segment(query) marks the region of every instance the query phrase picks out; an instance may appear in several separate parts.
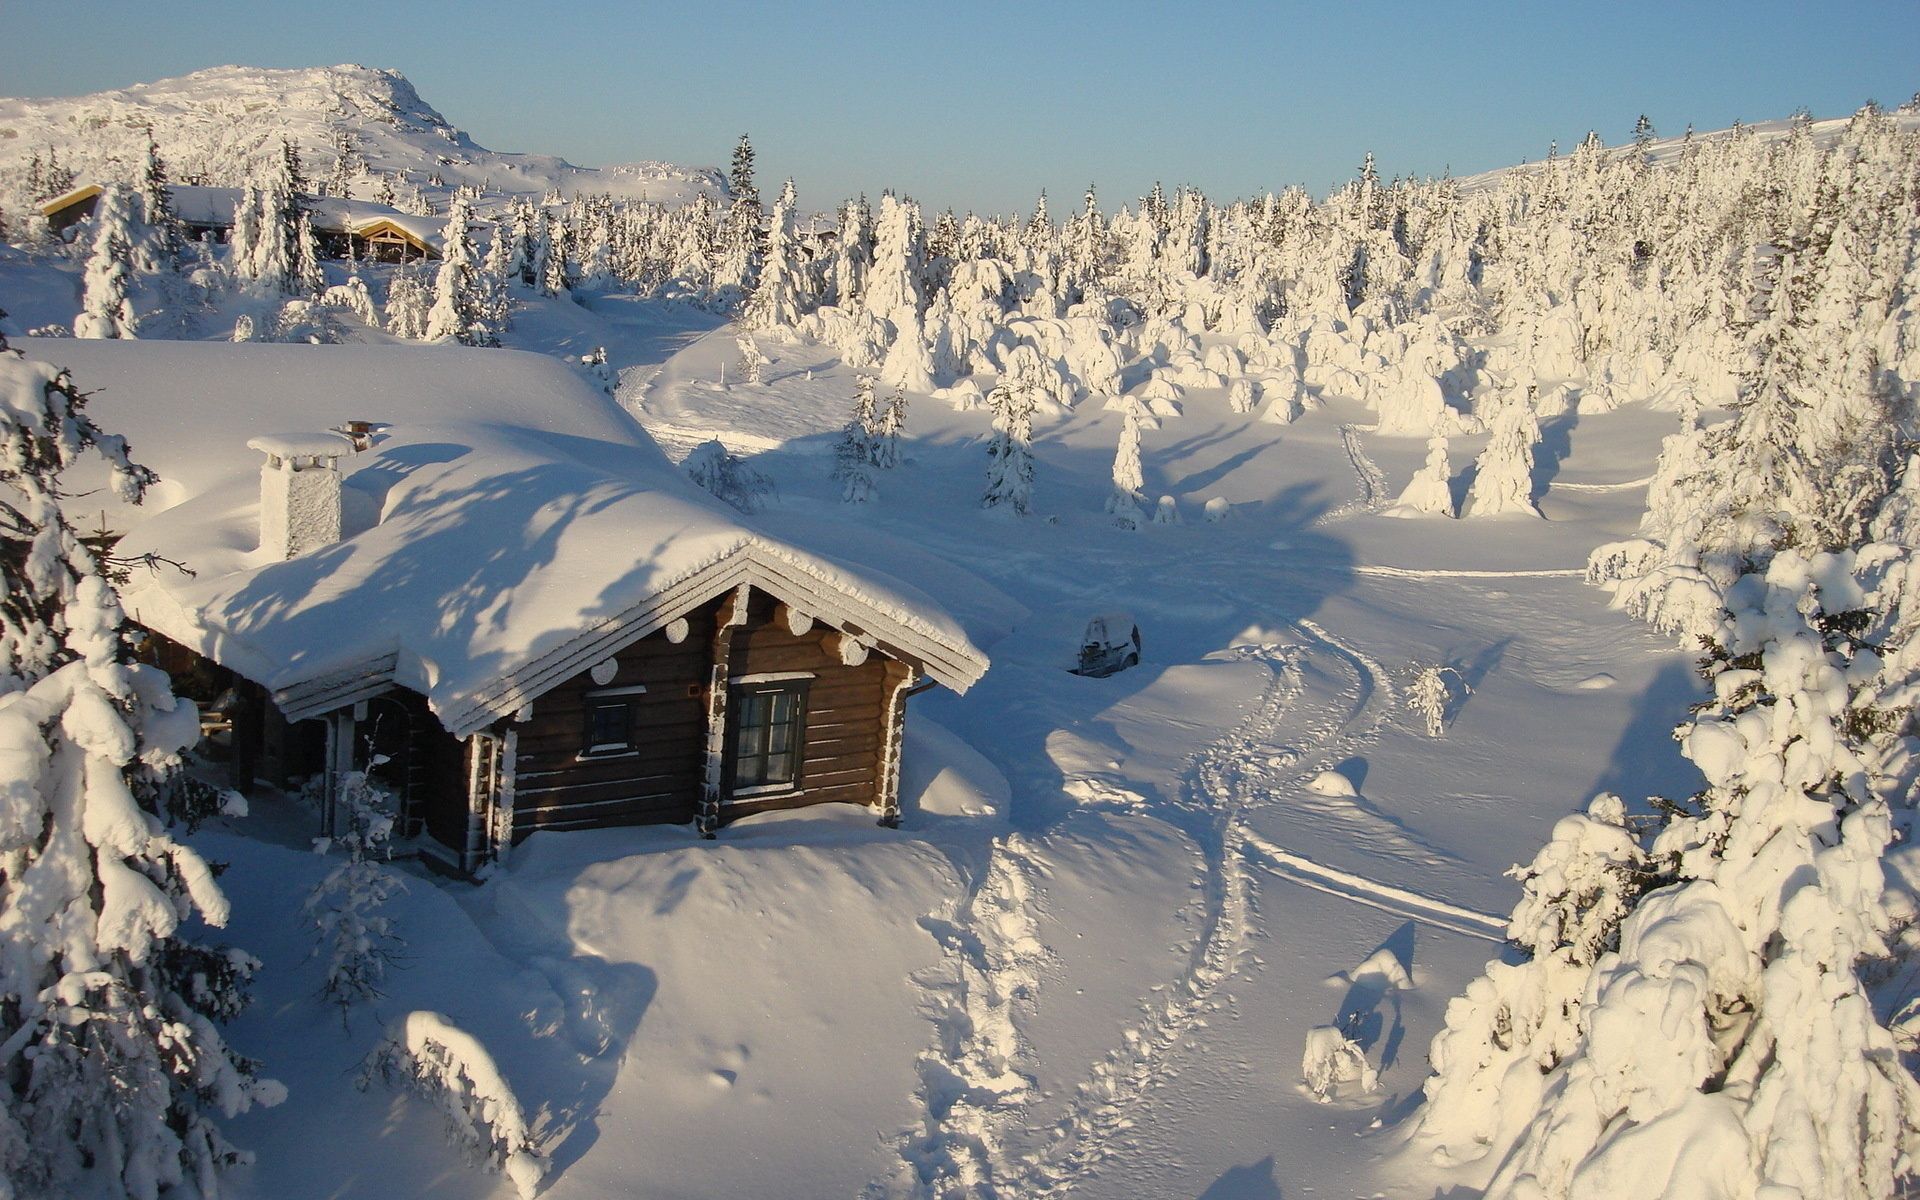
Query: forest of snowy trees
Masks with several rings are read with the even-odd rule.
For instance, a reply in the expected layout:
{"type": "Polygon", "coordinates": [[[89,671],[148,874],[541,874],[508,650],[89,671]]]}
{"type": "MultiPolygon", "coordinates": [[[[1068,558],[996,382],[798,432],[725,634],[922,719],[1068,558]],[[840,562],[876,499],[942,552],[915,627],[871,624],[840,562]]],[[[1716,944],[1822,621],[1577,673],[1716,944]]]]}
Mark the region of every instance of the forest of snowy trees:
{"type": "MultiPolygon", "coordinates": [[[[1648,124],[1619,149],[1597,139],[1481,184],[1382,179],[1369,156],[1353,180],[1319,201],[1297,189],[1221,204],[1187,188],[1107,212],[1092,189],[1063,221],[1041,200],[1024,219],[926,213],[903,195],[841,203],[830,221],[805,220],[791,180],[764,207],[743,137],[725,200],[671,207],[605,197],[499,201],[452,191],[438,267],[371,268],[329,287],[298,197],[311,186],[291,150],[249,178],[230,245],[183,245],[168,209],[158,148],[140,179],[108,187],[82,243],[85,297],[74,336],[145,337],[242,295],[261,299],[233,335],[330,340],[348,318],[406,337],[491,345],[510,325],[515,299],[617,291],[730,312],[754,338],[815,338],[864,373],[833,467],[849,503],[882,499],[911,393],[993,413],[982,504],[1018,516],[1033,505],[1035,420],[1086,403],[1123,413],[1107,511],[1128,530],[1149,523],[1141,442],[1179,417],[1189,389],[1224,388],[1249,422],[1289,423],[1330,393],[1370,405],[1380,434],[1425,439],[1429,456],[1394,511],[1433,518],[1537,515],[1533,463],[1543,420],[1640,403],[1674,414],[1638,537],[1596,549],[1588,573],[1626,611],[1699,647],[1710,698],[1677,732],[1706,788],[1649,804],[1607,795],[1562,821],[1531,865],[1508,933],[1524,957],[1492,963],[1453,1004],[1435,1043],[1420,1136],[1445,1160],[1496,1162],[1492,1197],[1639,1195],[1686,1174],[1719,1181],[1713,1194],[1884,1197],[1920,1163],[1920,1005],[1907,981],[1920,962],[1920,863],[1913,862],[1920,638],[1920,133],[1871,107],[1824,140],[1804,118],[1776,138],[1744,130],[1682,141],[1655,163],[1648,124]],[[1488,433],[1457,515],[1449,437],[1488,433]]],[[[222,901],[202,866],[135,805],[185,739],[164,684],[125,662],[108,577],[59,519],[50,474],[82,450],[115,446],[78,418],[75,392],[7,357],[8,480],[34,507],[6,512],[32,556],[9,569],[0,719],[23,783],[7,785],[6,1113],[0,1115],[0,1163],[53,1178],[72,1164],[29,1151],[55,1126],[88,1131],[77,1153],[114,1155],[133,1195],[232,1157],[203,1114],[274,1099],[212,1031],[213,1011],[238,1000],[180,993],[181,958],[215,953],[169,940],[190,910],[216,923],[222,901]],[[94,1091],[137,1082],[129,1108],[66,1114],[35,1105],[56,1078],[94,1091]],[[177,1027],[192,1069],[159,1054],[177,1027]],[[76,912],[102,932],[71,935],[76,912]]],[[[702,484],[745,510],[766,494],[717,443],[696,464],[702,484]]],[[[67,252],[21,220],[13,238],[43,255],[67,252]]],[[[229,953],[223,979],[244,984],[246,958],[229,953]]]]}

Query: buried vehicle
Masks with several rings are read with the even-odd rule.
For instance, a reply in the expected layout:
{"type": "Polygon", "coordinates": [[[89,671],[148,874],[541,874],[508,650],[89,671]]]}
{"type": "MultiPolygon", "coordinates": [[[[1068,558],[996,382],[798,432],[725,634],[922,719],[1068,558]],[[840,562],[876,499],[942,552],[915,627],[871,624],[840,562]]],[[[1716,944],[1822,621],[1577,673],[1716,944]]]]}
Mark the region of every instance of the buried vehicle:
{"type": "Polygon", "coordinates": [[[1089,620],[1072,673],[1092,677],[1105,677],[1140,663],[1141,637],[1137,625],[1129,614],[1115,612],[1097,615],[1089,620]]]}

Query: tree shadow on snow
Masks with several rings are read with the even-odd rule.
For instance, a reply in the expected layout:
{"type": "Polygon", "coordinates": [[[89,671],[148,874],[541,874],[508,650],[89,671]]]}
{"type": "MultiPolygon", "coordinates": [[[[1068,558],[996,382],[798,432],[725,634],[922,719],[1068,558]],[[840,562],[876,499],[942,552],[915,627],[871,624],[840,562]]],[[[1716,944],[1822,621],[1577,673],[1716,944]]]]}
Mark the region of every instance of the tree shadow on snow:
{"type": "Polygon", "coordinates": [[[1201,1193],[1196,1200],[1283,1200],[1283,1193],[1274,1177],[1275,1161],[1270,1155],[1258,1162],[1229,1168],[1201,1193]]]}
{"type": "Polygon", "coordinates": [[[1349,974],[1349,988],[1341,1002],[1334,1023],[1366,1052],[1379,1045],[1379,1067],[1383,1072],[1394,1065],[1405,1034],[1400,994],[1404,981],[1411,978],[1417,934],[1416,923],[1409,921],[1402,925],[1349,974]]]}
{"type": "Polygon", "coordinates": [[[1681,754],[1678,742],[1672,737],[1674,727],[1686,719],[1688,708],[1702,698],[1705,690],[1699,678],[1688,665],[1673,661],[1659,671],[1635,703],[1631,720],[1622,731],[1606,767],[1593,785],[1589,793],[1612,792],[1622,797],[1632,811],[1647,811],[1644,801],[1649,795],[1690,796],[1705,782],[1696,767],[1681,754]]]}

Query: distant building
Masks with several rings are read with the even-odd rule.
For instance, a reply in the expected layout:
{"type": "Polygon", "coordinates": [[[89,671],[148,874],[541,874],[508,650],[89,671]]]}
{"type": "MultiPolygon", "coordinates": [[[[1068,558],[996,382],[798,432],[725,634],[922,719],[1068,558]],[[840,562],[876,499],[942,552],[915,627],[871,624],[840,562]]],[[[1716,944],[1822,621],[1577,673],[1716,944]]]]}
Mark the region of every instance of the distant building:
{"type": "MultiPolygon", "coordinates": [[[[310,216],[322,256],[338,259],[352,258],[395,263],[439,258],[443,219],[410,214],[376,202],[346,198],[305,196],[300,199],[310,216]]],[[[174,208],[190,242],[209,237],[221,244],[229,239],[243,190],[239,188],[174,185],[169,188],[174,208]]],[[[63,237],[92,216],[102,186],[86,184],[39,206],[54,232],[63,237]]]]}

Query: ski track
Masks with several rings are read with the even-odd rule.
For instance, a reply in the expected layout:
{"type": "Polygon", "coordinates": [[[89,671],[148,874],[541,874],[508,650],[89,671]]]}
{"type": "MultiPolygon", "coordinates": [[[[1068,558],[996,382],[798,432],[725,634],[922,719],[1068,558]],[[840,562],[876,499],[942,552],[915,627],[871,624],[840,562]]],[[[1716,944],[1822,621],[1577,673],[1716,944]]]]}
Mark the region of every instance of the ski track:
{"type": "Polygon", "coordinates": [[[1356,564],[1343,568],[1354,574],[1383,577],[1414,579],[1437,578],[1499,579],[1514,578],[1572,578],[1585,580],[1586,568],[1560,568],[1495,570],[1399,567],[1381,564],[1356,564]]]}
{"type": "MultiPolygon", "coordinates": [[[[1194,756],[1181,795],[1161,811],[1201,844],[1206,875],[1199,935],[1183,972],[1144,1003],[1143,1016],[1078,1087],[1044,1145],[1025,1160],[1024,1177],[1009,1179],[1006,1190],[976,1195],[1062,1196],[1113,1154],[1136,1121],[1140,1105],[1172,1075],[1171,1053],[1221,1005],[1216,993],[1238,970],[1249,929],[1249,850],[1306,863],[1253,833],[1246,824],[1251,813],[1296,790],[1283,787],[1282,779],[1297,781],[1340,759],[1375,736],[1395,701],[1391,680],[1378,663],[1308,619],[1296,621],[1297,643],[1235,647],[1236,658],[1264,662],[1273,672],[1252,713],[1233,730],[1194,756]],[[1341,663],[1354,680],[1343,693],[1346,703],[1300,711],[1308,687],[1304,663],[1314,657],[1341,663]],[[1288,729],[1289,717],[1310,717],[1305,728],[1288,729]]],[[[1336,894],[1377,906],[1391,899],[1436,917],[1443,912],[1409,893],[1399,896],[1369,891],[1362,882],[1336,894]]],[[[1330,871],[1325,879],[1350,878],[1330,871]]]]}
{"type": "Polygon", "coordinates": [[[1298,883],[1347,900],[1467,936],[1501,943],[1505,941],[1505,920],[1435,898],[1331,868],[1285,849],[1251,831],[1246,838],[1247,846],[1272,866],[1298,883]]]}
{"type": "Polygon", "coordinates": [[[1339,430],[1345,451],[1356,477],[1359,493],[1356,498],[1322,515],[1314,524],[1324,524],[1356,513],[1380,511],[1391,503],[1390,484],[1384,473],[1366,452],[1359,440],[1359,431],[1353,424],[1342,424],[1339,430]]]}

